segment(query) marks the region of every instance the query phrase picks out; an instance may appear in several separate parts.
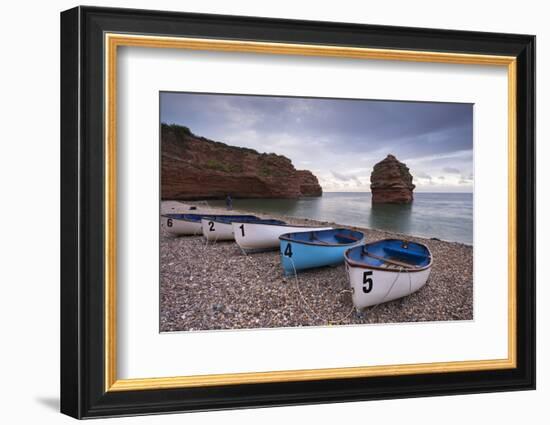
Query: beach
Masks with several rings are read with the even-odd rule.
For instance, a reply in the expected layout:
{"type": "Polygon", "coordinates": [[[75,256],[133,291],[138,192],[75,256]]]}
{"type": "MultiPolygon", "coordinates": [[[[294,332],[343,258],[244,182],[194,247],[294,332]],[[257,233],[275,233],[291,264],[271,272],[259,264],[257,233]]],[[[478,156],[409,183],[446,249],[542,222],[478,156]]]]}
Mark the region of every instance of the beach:
{"type": "MultiPolygon", "coordinates": [[[[325,267],[301,272],[295,277],[284,277],[278,251],[244,254],[234,241],[207,243],[202,236],[173,236],[160,228],[160,332],[343,325],[463,320],[473,320],[473,247],[459,242],[450,242],[395,233],[303,218],[253,212],[258,216],[283,220],[294,224],[344,227],[365,232],[366,243],[387,238],[405,238],[427,245],[432,252],[433,266],[428,282],[418,291],[404,298],[371,307],[358,314],[353,306],[344,264],[337,267],[325,267]]],[[[210,213],[227,214],[227,210],[200,202],[162,201],[160,213],[210,213]],[[198,210],[189,210],[194,205],[198,210]]],[[[231,211],[236,214],[252,212],[240,209],[231,211]]]]}

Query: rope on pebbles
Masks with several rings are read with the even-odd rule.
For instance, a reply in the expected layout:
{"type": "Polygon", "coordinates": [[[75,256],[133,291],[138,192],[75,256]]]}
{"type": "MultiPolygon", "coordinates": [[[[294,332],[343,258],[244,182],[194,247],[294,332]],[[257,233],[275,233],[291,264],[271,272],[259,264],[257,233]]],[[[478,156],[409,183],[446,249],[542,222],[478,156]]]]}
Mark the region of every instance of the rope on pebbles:
{"type": "MultiPolygon", "coordinates": [[[[327,323],[327,325],[339,324],[348,318],[352,314],[354,310],[353,305],[349,312],[342,317],[331,320],[321,315],[314,310],[309,304],[306,300],[301,291],[298,277],[295,266],[294,261],[290,258],[294,271],[294,275],[296,284],[296,288],[299,295],[302,301],[303,305],[301,305],[303,312],[307,315],[310,320],[313,320],[307,310],[304,306],[308,308],[311,312],[317,319],[327,323]]],[[[250,262],[253,267],[257,268],[257,266],[252,259],[246,252],[243,248],[239,246],[239,248],[244,256],[250,262]]],[[[265,328],[272,322],[274,315],[272,312],[268,321],[261,326],[265,328]]],[[[351,293],[353,290],[343,289],[339,293],[351,293]]],[[[205,248],[209,246],[209,242],[206,238],[204,246],[205,248]]],[[[208,206],[206,207],[210,207],[207,201],[203,202],[208,206]]],[[[217,238],[215,239],[213,243],[217,243],[217,238]]]]}
{"type": "MultiPolygon", "coordinates": [[[[252,257],[248,255],[244,249],[240,246],[237,243],[237,245],[241,251],[245,258],[247,258],[250,263],[251,261],[252,266],[255,267],[256,267],[256,265],[252,259],[252,257]]],[[[273,320],[273,318],[275,315],[273,312],[270,316],[268,321],[261,326],[261,327],[266,328],[273,320]]]]}
{"type": "MultiPolygon", "coordinates": [[[[354,309],[354,307],[344,316],[340,318],[334,320],[330,320],[325,317],[323,317],[314,310],[307,302],[300,289],[300,286],[298,276],[293,259],[289,257],[293,268],[297,291],[299,294],[305,306],[307,306],[314,315],[319,319],[328,324],[326,325],[338,324],[343,321],[347,319],[352,313],[354,309]]],[[[351,292],[353,291],[344,289],[339,292],[344,293],[351,292]]],[[[307,310],[303,308],[303,310],[310,319],[311,321],[311,316],[309,316],[307,310]]]]}

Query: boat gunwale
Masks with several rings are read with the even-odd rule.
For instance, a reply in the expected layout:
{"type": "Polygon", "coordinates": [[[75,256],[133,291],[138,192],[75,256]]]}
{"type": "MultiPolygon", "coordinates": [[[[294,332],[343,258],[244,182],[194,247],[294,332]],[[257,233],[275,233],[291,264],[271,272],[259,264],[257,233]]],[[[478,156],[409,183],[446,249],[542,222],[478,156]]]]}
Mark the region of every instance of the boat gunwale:
{"type": "Polygon", "coordinates": [[[360,243],[364,243],[365,234],[364,232],[356,231],[345,228],[331,228],[333,229],[315,230],[319,232],[323,231],[336,230],[349,230],[353,232],[361,233],[363,237],[353,242],[347,243],[336,243],[338,244],[330,243],[316,243],[313,241],[298,241],[291,239],[285,236],[295,233],[306,233],[308,232],[290,232],[280,235],[279,238],[280,241],[285,241],[292,242],[297,244],[310,245],[324,247],[338,247],[351,245],[360,243]]]}
{"type": "MultiPolygon", "coordinates": [[[[296,225],[288,223],[281,224],[259,223],[250,223],[239,221],[233,221],[232,224],[240,223],[241,224],[261,225],[272,226],[281,226],[292,227],[310,229],[319,229],[316,231],[327,230],[331,230],[335,228],[328,226],[326,228],[322,226],[318,226],[296,225]],[[323,229],[318,230],[320,229],[318,228],[323,227],[323,229]]],[[[286,232],[289,233],[294,233],[292,232],[286,232]]]]}
{"type": "MultiPolygon", "coordinates": [[[[231,220],[230,222],[226,222],[222,221],[219,220],[220,216],[217,216],[218,219],[214,218],[208,221],[213,221],[217,223],[222,224],[233,225],[231,224],[236,223],[253,224],[271,224],[269,223],[262,223],[246,222],[235,220],[236,221],[231,220]]],[[[259,220],[270,220],[268,219],[263,219],[259,217],[255,217],[259,220]]],[[[224,217],[225,220],[228,217],[224,217]]],[[[282,220],[278,220],[281,221],[282,223],[282,220]]]]}
{"type": "MultiPolygon", "coordinates": [[[[371,269],[386,272],[392,273],[413,272],[419,272],[424,271],[430,268],[433,264],[433,257],[429,247],[421,243],[410,241],[413,243],[423,246],[428,251],[430,260],[426,266],[420,267],[403,268],[398,270],[394,269],[390,269],[378,266],[368,265],[356,261],[348,258],[348,252],[356,247],[347,250],[344,254],[344,260],[346,264],[353,267],[357,267],[367,269],[371,269]]],[[[377,243],[389,241],[403,241],[403,239],[388,238],[365,244],[364,246],[372,245],[377,243]]]]}
{"type": "Polygon", "coordinates": [[[170,217],[169,214],[162,214],[161,217],[174,220],[189,222],[194,223],[200,223],[200,221],[202,218],[197,221],[181,217],[182,218],[170,217]]]}
{"type": "Polygon", "coordinates": [[[211,218],[215,216],[218,217],[222,215],[217,214],[213,216],[211,215],[191,214],[179,214],[177,213],[173,215],[200,215],[201,217],[197,220],[188,219],[183,217],[179,218],[174,217],[170,217],[171,212],[167,214],[161,214],[161,217],[164,218],[188,222],[195,223],[201,223],[202,219],[211,218]]]}

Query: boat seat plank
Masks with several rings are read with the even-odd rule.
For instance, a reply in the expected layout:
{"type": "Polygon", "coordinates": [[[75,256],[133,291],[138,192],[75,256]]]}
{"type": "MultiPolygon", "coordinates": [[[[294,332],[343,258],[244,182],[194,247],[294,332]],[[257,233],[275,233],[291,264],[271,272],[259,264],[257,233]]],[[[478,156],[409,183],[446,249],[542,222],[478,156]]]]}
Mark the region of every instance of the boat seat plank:
{"type": "Polygon", "coordinates": [[[347,239],[355,241],[358,241],[362,239],[358,238],[357,238],[352,235],[347,235],[339,233],[334,235],[336,238],[347,239]]]}
{"type": "Polygon", "coordinates": [[[401,267],[406,268],[417,268],[417,266],[413,264],[408,263],[401,261],[380,256],[377,255],[369,252],[365,252],[364,254],[368,256],[392,265],[401,267]]]}
{"type": "Polygon", "coordinates": [[[316,232],[312,232],[310,236],[310,241],[313,241],[317,243],[328,245],[328,242],[322,240],[318,238],[318,236],[314,233],[316,232]]]}
{"type": "Polygon", "coordinates": [[[391,254],[408,257],[416,259],[420,259],[424,260],[427,256],[423,253],[414,252],[414,251],[402,248],[388,247],[383,247],[384,251],[391,255],[391,254]]]}

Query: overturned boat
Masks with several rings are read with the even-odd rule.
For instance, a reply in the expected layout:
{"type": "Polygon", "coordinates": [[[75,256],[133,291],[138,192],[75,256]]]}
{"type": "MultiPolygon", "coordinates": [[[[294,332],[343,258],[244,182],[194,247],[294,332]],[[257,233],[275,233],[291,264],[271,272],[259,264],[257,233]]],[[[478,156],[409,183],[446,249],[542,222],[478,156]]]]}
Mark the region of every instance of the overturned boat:
{"type": "Polygon", "coordinates": [[[337,228],[328,230],[310,230],[284,234],[279,237],[281,262],[285,275],[290,276],[301,270],[326,266],[335,266],[344,262],[344,255],[345,251],[355,246],[363,244],[364,240],[364,233],[344,228],[337,228]]]}
{"type": "Polygon", "coordinates": [[[346,267],[352,292],[352,299],[356,309],[361,310],[367,307],[390,301],[409,295],[424,286],[428,280],[433,262],[431,253],[427,246],[419,243],[398,239],[387,239],[376,242],[358,246],[345,251],[345,259],[346,267]]]}
{"type": "Polygon", "coordinates": [[[204,217],[201,219],[202,233],[205,238],[209,241],[213,241],[234,240],[233,228],[232,224],[234,221],[245,222],[271,221],[274,223],[285,223],[277,220],[263,220],[253,215],[233,215],[231,216],[214,216],[204,217]]]}
{"type": "Polygon", "coordinates": [[[303,231],[324,230],[332,229],[332,227],[312,227],[288,224],[283,222],[279,223],[273,223],[273,220],[259,220],[254,222],[240,221],[233,221],[232,225],[235,240],[240,247],[246,251],[275,249],[279,248],[279,236],[284,234],[303,231]]]}

